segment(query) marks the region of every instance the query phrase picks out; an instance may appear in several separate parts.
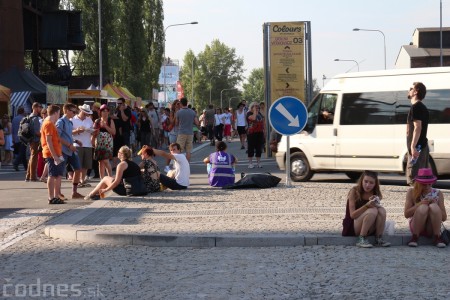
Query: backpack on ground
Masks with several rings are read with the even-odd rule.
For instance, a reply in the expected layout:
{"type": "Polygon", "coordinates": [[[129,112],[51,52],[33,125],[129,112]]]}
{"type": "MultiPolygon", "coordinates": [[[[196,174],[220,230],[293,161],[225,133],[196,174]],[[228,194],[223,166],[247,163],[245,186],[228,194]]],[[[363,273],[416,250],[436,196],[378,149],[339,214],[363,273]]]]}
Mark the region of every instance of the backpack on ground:
{"type": "Polygon", "coordinates": [[[18,136],[21,142],[25,144],[27,144],[32,141],[34,134],[33,126],[32,121],[35,116],[32,116],[28,115],[21,120],[20,123],[18,131],[18,136]]]}

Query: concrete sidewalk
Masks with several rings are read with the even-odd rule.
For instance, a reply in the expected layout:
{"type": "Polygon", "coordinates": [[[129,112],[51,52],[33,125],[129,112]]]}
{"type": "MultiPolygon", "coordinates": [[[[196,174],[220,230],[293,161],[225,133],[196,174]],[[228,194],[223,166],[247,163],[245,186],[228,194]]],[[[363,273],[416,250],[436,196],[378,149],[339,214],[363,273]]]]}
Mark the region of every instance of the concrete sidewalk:
{"type": "MultiPolygon", "coordinates": [[[[204,185],[196,184],[184,191],[166,191],[142,197],[132,198],[114,196],[95,202],[88,207],[75,209],[55,219],[45,228],[45,232],[49,237],[77,241],[124,245],[142,245],[158,247],[253,247],[284,246],[339,245],[355,245],[356,237],[341,237],[342,220],[345,212],[345,203],[348,190],[353,184],[308,182],[287,189],[283,184],[270,189],[230,190],[214,189],[204,185]]],[[[405,245],[410,237],[406,220],[403,216],[403,204],[406,187],[384,187],[383,192],[389,220],[394,220],[396,224],[395,235],[384,237],[394,246],[405,245]]],[[[430,244],[429,240],[421,239],[420,244],[430,244]]]]}

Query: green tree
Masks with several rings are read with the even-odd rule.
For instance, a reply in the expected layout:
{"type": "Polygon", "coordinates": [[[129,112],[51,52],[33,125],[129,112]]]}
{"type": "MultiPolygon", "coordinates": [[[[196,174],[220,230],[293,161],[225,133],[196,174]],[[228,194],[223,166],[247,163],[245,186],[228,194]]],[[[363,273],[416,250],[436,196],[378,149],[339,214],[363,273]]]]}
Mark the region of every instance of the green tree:
{"type": "Polygon", "coordinates": [[[259,101],[264,101],[265,88],[264,79],[264,68],[257,68],[252,70],[248,79],[247,83],[243,84],[244,91],[243,94],[243,98],[249,102],[256,101],[261,102],[259,101]]]}
{"type": "MultiPolygon", "coordinates": [[[[101,0],[102,44],[103,75],[104,83],[108,81],[117,83],[126,87],[137,96],[150,97],[152,88],[157,88],[159,72],[162,61],[163,27],[163,9],[162,0],[137,0],[133,1],[119,0],[101,0]]],[[[99,70],[98,15],[97,1],[87,0],[65,0],[66,5],[70,5],[74,9],[82,11],[82,20],[86,46],[85,50],[77,53],[72,62],[75,68],[75,75],[97,75],[99,70]]]]}
{"type": "Polygon", "coordinates": [[[210,94],[212,104],[216,107],[220,106],[221,91],[225,89],[231,89],[222,92],[223,100],[222,106],[227,106],[229,97],[241,94],[238,88],[243,79],[243,58],[237,56],[235,48],[231,48],[222,43],[218,40],[213,40],[211,45],[206,45],[204,50],[196,56],[190,49],[184,57],[180,75],[183,89],[188,97],[191,97],[192,77],[192,59],[194,59],[194,103],[197,108],[202,109],[208,105],[210,100],[210,94]]]}

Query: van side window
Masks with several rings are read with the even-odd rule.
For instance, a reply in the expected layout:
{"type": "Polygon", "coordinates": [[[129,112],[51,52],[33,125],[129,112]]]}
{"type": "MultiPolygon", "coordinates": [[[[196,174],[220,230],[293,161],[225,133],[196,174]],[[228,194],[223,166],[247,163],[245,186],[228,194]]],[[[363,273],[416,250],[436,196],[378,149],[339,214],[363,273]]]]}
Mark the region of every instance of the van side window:
{"type": "MultiPolygon", "coordinates": [[[[425,99],[423,100],[429,111],[429,124],[450,124],[450,90],[428,90],[425,99]]],[[[406,124],[407,115],[411,106],[410,100],[405,99],[398,102],[397,112],[397,118],[398,124],[406,124]]]]}
{"type": "MultiPolygon", "coordinates": [[[[406,96],[408,91],[392,91],[390,92],[349,93],[343,95],[341,115],[340,121],[342,125],[372,125],[395,124],[407,124],[407,116],[411,106],[410,100],[406,96]]],[[[430,115],[429,124],[450,124],[450,90],[428,90],[424,102],[428,109],[430,115]]]]}
{"type": "Polygon", "coordinates": [[[371,125],[394,124],[395,120],[395,111],[397,96],[397,92],[369,92],[365,93],[353,93],[343,94],[343,98],[340,121],[342,125],[371,125]]]}

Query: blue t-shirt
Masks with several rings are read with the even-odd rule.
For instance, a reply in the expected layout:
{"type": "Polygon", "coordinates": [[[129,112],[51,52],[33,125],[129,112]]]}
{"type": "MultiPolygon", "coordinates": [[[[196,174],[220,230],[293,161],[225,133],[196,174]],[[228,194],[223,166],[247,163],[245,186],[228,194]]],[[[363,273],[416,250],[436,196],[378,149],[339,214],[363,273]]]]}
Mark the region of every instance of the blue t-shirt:
{"type": "Polygon", "coordinates": [[[177,117],[179,123],[179,127],[178,134],[191,135],[193,135],[193,127],[196,114],[192,109],[188,108],[181,108],[176,114],[176,119],[177,117]]]}
{"type": "MultiPolygon", "coordinates": [[[[72,134],[73,128],[73,124],[69,119],[64,116],[57,120],[56,124],[55,124],[58,130],[58,133],[61,139],[63,139],[71,144],[73,144],[73,139],[72,134]]],[[[71,149],[63,144],[62,145],[62,152],[70,157],[73,153],[73,151],[69,150],[71,149]]]]}

